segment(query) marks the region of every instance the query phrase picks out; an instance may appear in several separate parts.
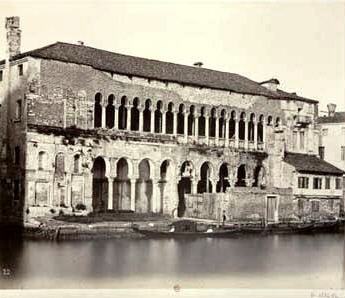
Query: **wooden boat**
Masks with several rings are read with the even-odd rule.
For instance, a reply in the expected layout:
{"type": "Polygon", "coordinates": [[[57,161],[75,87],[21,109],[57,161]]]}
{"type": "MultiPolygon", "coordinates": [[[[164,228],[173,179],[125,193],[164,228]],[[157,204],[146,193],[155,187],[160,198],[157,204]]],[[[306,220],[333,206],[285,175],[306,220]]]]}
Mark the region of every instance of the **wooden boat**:
{"type": "Polygon", "coordinates": [[[184,238],[182,237],[189,238],[199,237],[202,238],[227,237],[228,237],[232,236],[238,232],[239,232],[239,229],[231,229],[233,230],[226,229],[222,229],[210,231],[162,231],[150,229],[142,229],[138,228],[137,231],[138,232],[146,236],[156,238],[178,238],[176,237],[184,238]]]}
{"type": "Polygon", "coordinates": [[[314,227],[313,223],[280,223],[276,224],[269,224],[265,226],[261,225],[244,225],[240,227],[240,231],[245,234],[278,234],[299,233],[309,233],[313,232],[314,227]]]}
{"type": "Polygon", "coordinates": [[[343,222],[335,220],[336,221],[334,221],[314,222],[313,227],[313,232],[340,232],[342,227],[344,224],[343,222]]]}

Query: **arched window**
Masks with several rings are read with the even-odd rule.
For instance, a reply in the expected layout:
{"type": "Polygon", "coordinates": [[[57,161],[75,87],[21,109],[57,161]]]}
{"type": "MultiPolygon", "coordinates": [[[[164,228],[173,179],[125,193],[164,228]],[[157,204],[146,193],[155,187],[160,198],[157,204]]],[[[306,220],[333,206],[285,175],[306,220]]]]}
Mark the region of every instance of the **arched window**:
{"type": "Polygon", "coordinates": [[[200,193],[211,193],[212,191],[212,184],[210,180],[211,171],[210,170],[210,165],[208,162],[204,162],[201,167],[200,170],[200,180],[198,183],[197,188],[197,192],[200,193]]]}
{"type": "Polygon", "coordinates": [[[205,107],[202,107],[200,113],[200,115],[198,119],[199,123],[198,128],[198,135],[201,136],[205,136],[205,107]]]}
{"type": "Polygon", "coordinates": [[[38,155],[38,169],[40,170],[44,170],[47,166],[47,156],[46,152],[42,151],[40,151],[38,155]]]}
{"type": "Polygon", "coordinates": [[[148,98],[145,102],[145,108],[143,112],[143,130],[146,132],[150,132],[151,128],[151,100],[149,99],[148,98]]]}
{"type": "Polygon", "coordinates": [[[258,137],[257,141],[260,143],[264,142],[263,141],[263,130],[264,116],[262,115],[260,115],[258,124],[257,129],[258,130],[257,137],[258,137]]]}
{"type": "Polygon", "coordinates": [[[212,108],[211,113],[211,115],[209,119],[209,137],[215,137],[216,131],[216,109],[214,108],[212,108]]]}
{"type": "Polygon", "coordinates": [[[219,180],[217,183],[217,192],[226,192],[226,189],[230,186],[229,181],[228,163],[223,163],[220,168],[219,171],[219,180]]]}
{"type": "Polygon", "coordinates": [[[277,127],[280,127],[281,123],[281,121],[279,117],[276,118],[275,127],[279,128],[277,127]]]}
{"type": "Polygon", "coordinates": [[[118,128],[123,130],[127,128],[127,107],[126,109],[127,101],[127,97],[125,96],[124,95],[121,99],[121,104],[119,108],[119,115],[118,124],[118,128]]]}
{"type": "Polygon", "coordinates": [[[219,119],[219,138],[225,138],[225,123],[226,111],[223,109],[221,112],[221,117],[219,119]]]}
{"type": "Polygon", "coordinates": [[[244,112],[242,112],[240,117],[239,126],[239,140],[245,140],[245,116],[246,116],[244,112]]]}
{"type": "Polygon", "coordinates": [[[63,178],[65,173],[65,162],[64,155],[63,153],[59,153],[56,155],[55,162],[55,176],[61,178],[63,178]]]}
{"type": "Polygon", "coordinates": [[[229,122],[229,138],[231,139],[235,138],[235,123],[236,113],[237,112],[233,111],[232,110],[231,115],[229,122]]]}
{"type": "Polygon", "coordinates": [[[115,114],[114,99],[114,95],[112,94],[108,96],[108,103],[106,109],[106,127],[109,128],[113,128],[114,126],[115,114]]]}
{"type": "Polygon", "coordinates": [[[158,101],[157,103],[157,107],[155,113],[155,133],[161,133],[162,131],[162,111],[161,113],[162,107],[162,101],[158,101]]]}
{"type": "Polygon", "coordinates": [[[166,133],[169,134],[173,134],[174,126],[174,121],[173,116],[174,118],[173,109],[173,104],[171,101],[168,105],[168,111],[166,113],[166,133]]]}
{"type": "Polygon", "coordinates": [[[139,108],[138,110],[139,104],[139,100],[138,98],[134,98],[133,103],[133,107],[131,109],[131,127],[130,129],[134,131],[138,131],[139,129],[139,108]]]}
{"type": "Polygon", "coordinates": [[[194,124],[194,116],[195,108],[193,104],[191,107],[190,105],[190,111],[188,117],[188,135],[194,135],[195,132],[194,127],[195,129],[194,124]]]}
{"type": "Polygon", "coordinates": [[[248,139],[251,143],[252,142],[254,141],[254,128],[255,114],[253,113],[251,114],[250,115],[250,119],[248,123],[248,139]]]}
{"type": "Polygon", "coordinates": [[[272,126],[272,116],[268,116],[267,121],[267,126],[272,126]]]}
{"type": "Polygon", "coordinates": [[[81,155],[77,154],[74,156],[73,171],[75,173],[79,173],[80,171],[80,156],[81,155]]]}
{"type": "Polygon", "coordinates": [[[101,107],[102,94],[100,93],[96,93],[95,97],[94,112],[94,127],[97,128],[101,127],[102,125],[102,105],[101,107]]]}
{"type": "Polygon", "coordinates": [[[183,104],[180,104],[179,109],[177,120],[177,133],[180,134],[184,134],[184,110],[185,108],[183,104]]]}
{"type": "Polygon", "coordinates": [[[246,172],[245,165],[243,164],[239,166],[237,173],[237,181],[235,185],[235,186],[239,186],[241,187],[246,186],[245,180],[246,178],[246,172]]]}

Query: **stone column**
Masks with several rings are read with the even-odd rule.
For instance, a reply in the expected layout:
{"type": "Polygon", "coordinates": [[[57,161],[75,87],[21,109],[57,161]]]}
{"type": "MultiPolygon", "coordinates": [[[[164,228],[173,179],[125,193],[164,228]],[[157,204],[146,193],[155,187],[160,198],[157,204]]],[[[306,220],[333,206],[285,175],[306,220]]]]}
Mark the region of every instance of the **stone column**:
{"type": "Polygon", "coordinates": [[[106,106],[104,105],[102,105],[101,125],[102,128],[106,128],[106,106]]]}
{"type": "Polygon", "coordinates": [[[66,174],[66,189],[65,187],[66,195],[65,194],[66,201],[64,203],[68,206],[72,205],[71,204],[71,187],[72,183],[71,178],[72,178],[71,174],[66,174]]]}
{"type": "Polygon", "coordinates": [[[187,143],[188,137],[188,115],[187,111],[185,111],[184,116],[184,138],[187,143]]]}
{"type": "Polygon", "coordinates": [[[166,134],[166,113],[162,108],[162,134],[166,134]]]}
{"type": "Polygon", "coordinates": [[[224,125],[225,129],[224,127],[225,131],[225,147],[228,147],[229,145],[229,119],[225,118],[224,120],[225,122],[225,127],[224,125]]]}
{"type": "Polygon", "coordinates": [[[151,199],[152,205],[152,212],[157,213],[159,211],[160,205],[158,201],[159,200],[158,191],[158,180],[156,179],[152,179],[152,195],[151,199]]]}
{"type": "Polygon", "coordinates": [[[197,189],[198,179],[199,181],[198,177],[195,176],[192,180],[191,178],[191,194],[197,194],[197,189]]]}
{"type": "Polygon", "coordinates": [[[300,151],[300,130],[296,130],[297,137],[296,140],[296,147],[297,151],[300,151]]]}
{"type": "Polygon", "coordinates": [[[205,115],[204,118],[205,116],[205,142],[208,146],[209,142],[209,116],[205,115]]]}
{"type": "Polygon", "coordinates": [[[219,142],[219,119],[217,113],[216,113],[215,117],[216,115],[215,121],[216,119],[215,132],[215,145],[218,146],[219,142]]]}
{"type": "Polygon", "coordinates": [[[258,134],[258,130],[257,121],[254,120],[254,150],[257,150],[257,145],[258,141],[257,143],[258,134]]]}
{"type": "Polygon", "coordinates": [[[245,126],[245,135],[244,146],[245,150],[248,150],[249,145],[248,136],[248,131],[249,125],[248,127],[248,122],[245,118],[244,120],[245,126]]]}
{"type": "Polygon", "coordinates": [[[115,117],[114,118],[114,129],[118,129],[119,115],[119,107],[116,103],[114,106],[115,117]]]}
{"type": "Polygon", "coordinates": [[[133,211],[135,211],[135,192],[136,180],[138,180],[133,178],[131,179],[130,180],[130,190],[131,188],[130,195],[130,209],[133,211]]]}
{"type": "Polygon", "coordinates": [[[174,111],[173,114],[173,135],[176,136],[177,134],[177,115],[178,113],[174,111]]]}
{"type": "Polygon", "coordinates": [[[212,192],[210,193],[216,193],[216,184],[217,182],[216,181],[218,180],[214,179],[210,179],[210,180],[212,187],[212,192]]]}
{"type": "Polygon", "coordinates": [[[235,121],[235,148],[239,148],[239,122],[236,118],[235,121]]]}
{"type": "Polygon", "coordinates": [[[129,130],[131,130],[131,108],[128,104],[126,107],[127,109],[127,125],[126,129],[129,130]]]}
{"type": "Polygon", "coordinates": [[[113,184],[114,178],[112,177],[108,177],[108,208],[106,209],[111,210],[113,210],[113,184]]]}
{"type": "Polygon", "coordinates": [[[150,112],[151,110],[150,116],[151,114],[150,125],[150,132],[153,133],[154,133],[154,126],[155,120],[154,122],[155,118],[154,120],[155,115],[154,115],[155,113],[153,112],[155,112],[153,108],[154,107],[150,107],[150,112]]]}
{"type": "Polygon", "coordinates": [[[267,149],[265,148],[266,144],[266,126],[265,121],[262,121],[262,134],[263,146],[263,150],[267,149]]]}
{"type": "Polygon", "coordinates": [[[141,107],[139,110],[139,132],[143,132],[143,110],[141,107]]]}

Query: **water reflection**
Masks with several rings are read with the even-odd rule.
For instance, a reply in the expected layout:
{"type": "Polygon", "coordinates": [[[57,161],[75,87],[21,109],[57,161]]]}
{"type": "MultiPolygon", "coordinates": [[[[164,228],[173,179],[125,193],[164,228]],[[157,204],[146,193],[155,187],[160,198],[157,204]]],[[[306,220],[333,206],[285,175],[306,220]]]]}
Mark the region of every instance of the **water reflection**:
{"type": "Polygon", "coordinates": [[[10,268],[14,274],[10,277],[0,279],[0,288],[31,288],[84,287],[91,288],[100,286],[110,288],[139,287],[169,287],[177,282],[184,283],[185,287],[203,286],[208,287],[233,287],[306,288],[340,288],[345,281],[343,271],[345,265],[344,254],[344,236],[339,234],[325,235],[276,235],[264,237],[256,236],[249,236],[230,239],[186,239],[140,240],[119,239],[115,240],[98,240],[71,242],[16,241],[9,239],[2,239],[0,243],[0,260],[1,268],[10,268]]]}

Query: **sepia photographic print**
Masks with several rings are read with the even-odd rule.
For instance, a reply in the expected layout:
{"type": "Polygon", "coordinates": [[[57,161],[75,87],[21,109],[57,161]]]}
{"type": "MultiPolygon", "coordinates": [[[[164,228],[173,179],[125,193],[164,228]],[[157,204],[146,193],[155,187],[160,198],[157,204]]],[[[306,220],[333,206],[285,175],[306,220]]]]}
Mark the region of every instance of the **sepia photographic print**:
{"type": "Polygon", "coordinates": [[[284,297],[345,298],[345,231],[345,1],[108,1],[74,0],[70,1],[0,0],[0,297],[284,297]]]}

